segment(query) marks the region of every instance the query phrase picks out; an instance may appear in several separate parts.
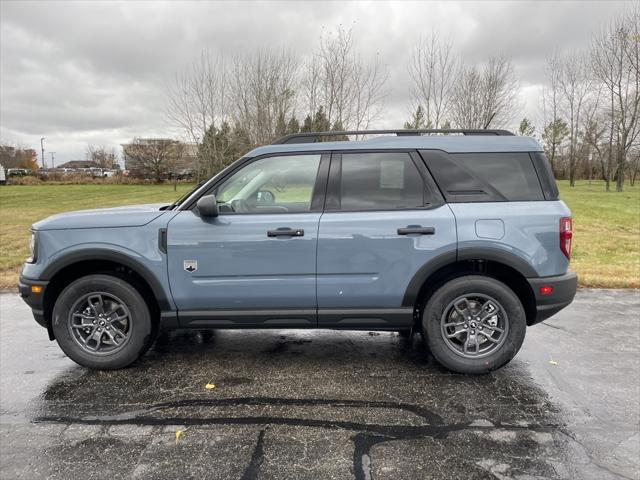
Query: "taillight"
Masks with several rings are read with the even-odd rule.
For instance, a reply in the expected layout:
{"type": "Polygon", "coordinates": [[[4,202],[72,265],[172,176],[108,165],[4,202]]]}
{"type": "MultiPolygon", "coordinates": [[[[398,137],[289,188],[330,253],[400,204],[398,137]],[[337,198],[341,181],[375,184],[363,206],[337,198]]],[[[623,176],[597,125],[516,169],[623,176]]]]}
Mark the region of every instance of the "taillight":
{"type": "Polygon", "coordinates": [[[572,217],[561,217],[559,227],[560,232],[559,233],[560,249],[569,260],[571,255],[572,239],[572,217]]]}

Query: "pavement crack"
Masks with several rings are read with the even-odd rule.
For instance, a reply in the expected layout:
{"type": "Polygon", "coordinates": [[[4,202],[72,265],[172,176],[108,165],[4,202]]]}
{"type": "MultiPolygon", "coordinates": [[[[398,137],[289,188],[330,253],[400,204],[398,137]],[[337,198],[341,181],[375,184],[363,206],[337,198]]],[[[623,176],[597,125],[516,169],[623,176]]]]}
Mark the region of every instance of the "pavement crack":
{"type": "Polygon", "coordinates": [[[245,397],[241,398],[213,399],[188,399],[159,403],[145,408],[112,415],[83,416],[85,421],[123,421],[134,420],[148,414],[162,410],[187,407],[196,407],[255,406],[267,405],[272,406],[323,406],[351,408],[384,409],[390,409],[399,410],[411,413],[421,418],[431,425],[439,425],[443,423],[443,419],[435,413],[425,408],[411,404],[389,401],[348,400],[336,399],[304,399],[269,397],[245,397]]]}
{"type": "Polygon", "coordinates": [[[615,477],[616,477],[628,480],[637,480],[636,477],[631,477],[615,471],[608,467],[599,463],[594,459],[589,450],[577,437],[568,431],[563,428],[559,428],[558,431],[559,432],[581,447],[583,453],[591,464],[615,477]]]}
{"type": "Polygon", "coordinates": [[[259,433],[256,445],[253,452],[248,466],[241,478],[241,480],[251,480],[256,479],[258,475],[259,469],[264,459],[264,438],[266,433],[266,429],[262,429],[259,433]]]}
{"type": "Polygon", "coordinates": [[[372,480],[371,469],[371,455],[370,450],[374,445],[396,439],[383,436],[371,435],[364,433],[360,433],[351,438],[354,442],[353,465],[353,472],[356,480],[372,480]]]}

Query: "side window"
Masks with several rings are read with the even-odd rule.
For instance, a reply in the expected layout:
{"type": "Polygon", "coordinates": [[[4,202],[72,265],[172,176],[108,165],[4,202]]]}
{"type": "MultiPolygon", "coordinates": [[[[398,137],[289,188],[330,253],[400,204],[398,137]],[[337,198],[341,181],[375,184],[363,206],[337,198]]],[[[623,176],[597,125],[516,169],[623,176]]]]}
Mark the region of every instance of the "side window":
{"type": "Polygon", "coordinates": [[[486,202],[543,200],[544,198],[538,176],[528,153],[469,153],[449,154],[439,151],[425,151],[420,152],[433,176],[448,202],[486,202]]]}
{"type": "Polygon", "coordinates": [[[509,201],[519,201],[540,200],[544,199],[538,177],[528,153],[475,153],[473,154],[457,154],[451,155],[480,179],[488,183],[509,201]]]}
{"type": "Polygon", "coordinates": [[[221,214],[230,213],[297,213],[310,211],[311,201],[321,156],[315,153],[314,155],[280,156],[270,157],[254,161],[233,174],[218,187],[215,192],[221,214]]]}
{"type": "Polygon", "coordinates": [[[344,153],[342,157],[342,169],[340,191],[340,210],[383,210],[419,208],[425,206],[425,185],[419,172],[408,153],[344,153]]]}

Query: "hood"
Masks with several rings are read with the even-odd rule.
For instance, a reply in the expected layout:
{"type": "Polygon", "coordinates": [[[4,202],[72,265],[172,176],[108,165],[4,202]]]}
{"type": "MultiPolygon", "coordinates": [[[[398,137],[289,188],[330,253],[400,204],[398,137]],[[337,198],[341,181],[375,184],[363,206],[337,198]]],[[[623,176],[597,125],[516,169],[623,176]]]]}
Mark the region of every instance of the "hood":
{"type": "Polygon", "coordinates": [[[141,226],[150,222],[165,212],[159,209],[167,204],[146,204],[109,208],[76,211],[59,214],[49,217],[34,224],[33,228],[37,230],[72,229],[99,228],[132,227],[141,226]]]}

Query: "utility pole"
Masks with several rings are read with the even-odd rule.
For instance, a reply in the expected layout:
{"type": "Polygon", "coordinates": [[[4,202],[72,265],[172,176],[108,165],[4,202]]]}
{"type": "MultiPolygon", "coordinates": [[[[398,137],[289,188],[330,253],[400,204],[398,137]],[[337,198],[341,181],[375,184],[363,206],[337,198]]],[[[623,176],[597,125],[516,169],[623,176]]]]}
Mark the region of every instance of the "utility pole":
{"type": "Polygon", "coordinates": [[[42,168],[47,168],[45,167],[44,148],[44,143],[45,137],[41,137],[41,148],[42,158],[41,156],[42,164],[42,168]]]}
{"type": "Polygon", "coordinates": [[[51,168],[54,168],[54,156],[56,152],[50,152],[51,156],[51,168]]]}

